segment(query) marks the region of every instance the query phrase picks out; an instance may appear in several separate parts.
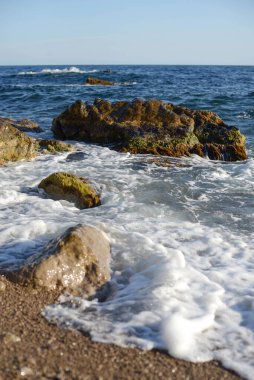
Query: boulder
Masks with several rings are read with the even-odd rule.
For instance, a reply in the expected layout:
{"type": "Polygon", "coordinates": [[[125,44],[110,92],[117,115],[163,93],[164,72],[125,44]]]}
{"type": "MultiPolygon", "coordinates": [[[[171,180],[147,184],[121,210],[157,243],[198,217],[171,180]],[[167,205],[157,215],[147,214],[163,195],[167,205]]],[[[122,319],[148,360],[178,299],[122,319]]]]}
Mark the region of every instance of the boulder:
{"type": "Polygon", "coordinates": [[[10,161],[17,161],[23,159],[30,159],[35,157],[40,154],[54,153],[61,152],[71,151],[75,150],[73,146],[60,141],[32,138],[27,135],[14,126],[10,119],[0,118],[0,165],[10,161]]]}
{"type": "Polygon", "coordinates": [[[29,257],[20,270],[4,273],[8,279],[19,283],[23,285],[31,285],[36,288],[42,287],[48,290],[54,290],[59,292],[66,291],[76,294],[85,292],[89,296],[93,294],[103,286],[110,278],[110,244],[106,234],[93,226],[85,225],[79,225],[70,228],[60,237],[51,241],[39,252],[29,257]]]}
{"type": "Polygon", "coordinates": [[[43,189],[47,194],[50,197],[55,200],[66,200],[74,203],[76,207],[81,209],[95,207],[100,205],[100,197],[96,191],[88,181],[86,178],[78,177],[72,174],[63,172],[57,172],[50,175],[41,181],[38,187],[43,189]]]}
{"type": "Polygon", "coordinates": [[[226,125],[220,117],[211,111],[198,111],[157,100],[148,100],[136,99],[131,102],[125,101],[111,102],[100,99],[96,99],[93,104],[85,103],[79,100],[53,120],[52,129],[55,137],[63,139],[72,139],[101,144],[110,144],[114,149],[125,152],[151,154],[177,157],[195,154],[215,160],[237,161],[247,159],[245,144],[245,138],[236,127],[226,125]]]}
{"type": "Polygon", "coordinates": [[[86,80],[85,84],[94,85],[102,85],[106,86],[110,85],[114,85],[114,83],[110,81],[97,78],[92,77],[88,77],[86,80]]]}

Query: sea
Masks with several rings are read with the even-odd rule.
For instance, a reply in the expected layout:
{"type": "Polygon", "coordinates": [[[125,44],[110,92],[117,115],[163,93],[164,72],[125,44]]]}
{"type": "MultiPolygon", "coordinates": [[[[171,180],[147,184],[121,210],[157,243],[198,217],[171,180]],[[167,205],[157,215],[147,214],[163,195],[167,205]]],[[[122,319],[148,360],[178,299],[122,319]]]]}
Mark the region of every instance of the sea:
{"type": "Polygon", "coordinates": [[[82,223],[93,225],[106,233],[111,243],[111,279],[106,300],[88,300],[84,297],[61,296],[57,304],[48,306],[43,312],[44,317],[62,326],[89,333],[93,340],[128,347],[138,347],[143,350],[160,349],[177,358],[195,362],[217,360],[246,379],[254,379],[254,66],[132,66],[58,65],[54,66],[0,66],[0,116],[18,119],[29,118],[37,122],[44,131],[40,136],[52,139],[51,125],[53,119],[78,99],[92,103],[96,97],[112,101],[155,98],[182,106],[216,112],[227,124],[237,126],[246,137],[248,160],[240,162],[211,161],[197,156],[169,159],[166,167],[156,165],[149,155],[119,153],[107,147],[79,142],[72,142],[80,153],[73,157],[69,153],[41,156],[33,160],[11,163],[0,168],[0,267],[6,269],[15,269],[53,238],[57,237],[69,227],[82,223]],[[55,171],[65,171],[89,178],[101,195],[102,206],[80,211],[67,201],[52,201],[37,186],[44,177],[55,171]],[[116,82],[114,86],[89,86],[84,83],[88,75],[116,82]]]}

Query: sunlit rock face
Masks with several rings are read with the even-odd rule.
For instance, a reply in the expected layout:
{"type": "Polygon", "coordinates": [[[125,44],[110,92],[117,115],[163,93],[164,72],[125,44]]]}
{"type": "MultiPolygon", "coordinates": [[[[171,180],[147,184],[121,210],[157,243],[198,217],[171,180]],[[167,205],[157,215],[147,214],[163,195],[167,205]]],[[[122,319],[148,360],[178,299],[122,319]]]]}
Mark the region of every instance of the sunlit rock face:
{"type": "Polygon", "coordinates": [[[52,154],[60,152],[73,151],[74,149],[72,145],[49,139],[45,139],[33,138],[27,135],[23,130],[36,131],[38,125],[29,120],[25,119],[17,122],[7,118],[0,118],[0,165],[12,161],[18,161],[22,159],[30,159],[42,154],[52,154]]]}
{"type": "Polygon", "coordinates": [[[87,294],[88,297],[93,294],[105,284],[110,278],[110,269],[109,265],[110,257],[110,243],[105,233],[94,227],[89,225],[79,225],[70,228],[60,237],[51,241],[39,252],[29,257],[22,267],[17,271],[3,273],[10,279],[24,285],[30,285],[36,288],[41,287],[59,292],[66,291],[76,294],[87,294]]]}
{"type": "Polygon", "coordinates": [[[96,99],[93,104],[85,103],[79,100],[74,103],[65,111],[53,120],[52,129],[55,137],[63,139],[71,139],[102,144],[111,144],[114,149],[125,152],[161,155],[177,157],[195,154],[215,160],[224,160],[228,161],[245,160],[247,156],[245,146],[245,138],[236,127],[227,126],[215,113],[208,111],[197,111],[156,100],[148,100],[136,99],[131,102],[125,101],[112,102],[96,99]]]}

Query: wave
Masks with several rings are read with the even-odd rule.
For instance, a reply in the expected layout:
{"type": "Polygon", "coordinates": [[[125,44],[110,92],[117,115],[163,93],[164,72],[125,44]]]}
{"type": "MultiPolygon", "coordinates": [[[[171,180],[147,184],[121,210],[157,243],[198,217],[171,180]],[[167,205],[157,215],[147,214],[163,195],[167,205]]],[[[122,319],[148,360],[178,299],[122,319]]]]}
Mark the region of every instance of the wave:
{"type": "Polygon", "coordinates": [[[74,66],[73,67],[69,67],[62,69],[53,69],[47,68],[40,71],[23,71],[18,73],[18,75],[29,75],[54,74],[66,74],[73,73],[77,74],[92,73],[99,71],[95,69],[91,70],[82,70],[74,66]]]}
{"type": "Polygon", "coordinates": [[[250,110],[243,111],[238,115],[237,116],[238,119],[253,119],[254,117],[254,109],[248,109],[250,110]]]}
{"type": "MultiPolygon", "coordinates": [[[[127,86],[136,85],[139,83],[136,81],[126,81],[124,82],[113,82],[113,84],[109,85],[105,86],[107,87],[118,86],[127,86]]],[[[92,87],[96,87],[100,86],[101,87],[105,85],[98,83],[100,84],[89,84],[87,83],[81,86],[92,87]]]]}

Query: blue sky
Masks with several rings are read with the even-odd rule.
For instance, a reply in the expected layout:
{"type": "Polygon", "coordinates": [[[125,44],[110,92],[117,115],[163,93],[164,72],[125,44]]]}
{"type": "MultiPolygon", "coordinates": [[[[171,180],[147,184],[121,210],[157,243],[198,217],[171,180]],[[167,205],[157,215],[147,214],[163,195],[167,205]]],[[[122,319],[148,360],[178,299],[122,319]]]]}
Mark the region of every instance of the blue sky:
{"type": "Polygon", "coordinates": [[[0,12],[1,16],[0,31],[0,65],[21,64],[237,64],[254,65],[254,0],[42,0],[0,0],[0,12]]]}

